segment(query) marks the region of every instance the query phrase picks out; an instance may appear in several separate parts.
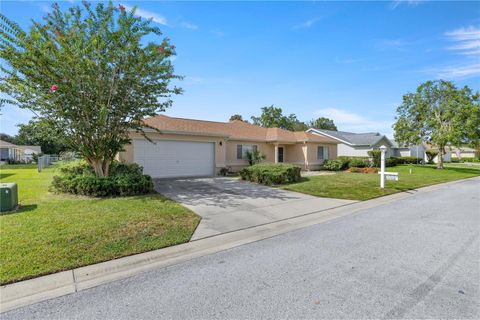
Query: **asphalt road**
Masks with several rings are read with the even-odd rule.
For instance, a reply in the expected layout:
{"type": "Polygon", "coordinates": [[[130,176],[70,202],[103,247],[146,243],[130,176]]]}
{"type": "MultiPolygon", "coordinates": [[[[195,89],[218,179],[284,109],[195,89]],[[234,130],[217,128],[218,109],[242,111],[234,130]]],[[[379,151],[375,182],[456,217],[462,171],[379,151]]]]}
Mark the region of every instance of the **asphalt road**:
{"type": "Polygon", "coordinates": [[[480,267],[479,238],[480,212],[480,182],[470,180],[394,202],[387,206],[380,207],[307,228],[197,259],[175,266],[143,274],[137,276],[2,314],[0,319],[150,319],[171,318],[175,319],[258,318],[266,319],[297,318],[480,318],[479,300],[480,267]]]}

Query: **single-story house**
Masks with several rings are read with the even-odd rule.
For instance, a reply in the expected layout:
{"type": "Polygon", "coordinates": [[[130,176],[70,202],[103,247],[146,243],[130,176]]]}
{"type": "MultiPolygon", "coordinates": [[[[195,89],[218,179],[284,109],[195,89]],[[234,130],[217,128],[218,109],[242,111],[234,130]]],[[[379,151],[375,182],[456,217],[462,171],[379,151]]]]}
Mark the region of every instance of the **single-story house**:
{"type": "Polygon", "coordinates": [[[12,160],[19,161],[23,161],[24,157],[24,149],[14,144],[1,140],[0,141],[0,161],[4,162],[10,159],[12,160]]]}
{"type": "Polygon", "coordinates": [[[34,154],[38,155],[42,153],[41,146],[23,145],[19,145],[18,147],[24,150],[24,160],[27,162],[31,162],[29,161],[33,160],[33,156],[34,154]]]}
{"type": "Polygon", "coordinates": [[[338,142],[338,156],[351,156],[368,157],[368,151],[375,149],[379,149],[380,145],[385,145],[387,148],[386,157],[390,157],[395,156],[394,144],[384,135],[377,132],[363,133],[355,133],[311,128],[307,130],[307,132],[327,138],[333,139],[338,142]]]}
{"type": "Polygon", "coordinates": [[[144,119],[145,124],[156,129],[145,128],[146,135],[154,142],[149,141],[139,133],[131,131],[130,135],[132,143],[125,146],[124,151],[119,153],[117,158],[121,161],[137,163],[144,167],[144,173],[156,178],[203,176],[212,176],[217,174],[221,168],[227,168],[234,172],[248,165],[246,155],[247,151],[257,150],[265,155],[265,162],[278,163],[284,162],[301,166],[305,170],[318,169],[325,159],[335,159],[337,155],[337,141],[331,138],[317,135],[307,132],[294,132],[278,128],[265,128],[237,120],[226,122],[219,122],[178,118],[161,115],[150,118],[144,119]]]}
{"type": "Polygon", "coordinates": [[[393,149],[395,158],[396,157],[405,157],[409,156],[412,157],[416,157],[420,159],[425,159],[425,152],[427,148],[424,144],[416,145],[412,145],[408,146],[408,145],[401,144],[395,141],[392,141],[393,149]]]}
{"type": "Polygon", "coordinates": [[[468,147],[452,148],[449,147],[447,151],[451,153],[451,158],[453,159],[457,159],[461,160],[463,158],[473,158],[478,157],[480,156],[479,151],[473,148],[468,147]]]}

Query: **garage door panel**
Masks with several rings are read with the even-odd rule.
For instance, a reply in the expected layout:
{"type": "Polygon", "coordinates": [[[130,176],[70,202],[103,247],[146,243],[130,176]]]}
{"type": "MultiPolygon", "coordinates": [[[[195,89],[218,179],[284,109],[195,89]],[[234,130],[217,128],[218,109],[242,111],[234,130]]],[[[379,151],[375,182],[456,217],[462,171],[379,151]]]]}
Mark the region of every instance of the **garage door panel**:
{"type": "Polygon", "coordinates": [[[134,161],[144,167],[144,173],[156,178],[180,177],[197,176],[212,176],[214,173],[214,143],[210,142],[179,141],[167,140],[156,140],[152,143],[146,140],[134,140],[134,161]]]}

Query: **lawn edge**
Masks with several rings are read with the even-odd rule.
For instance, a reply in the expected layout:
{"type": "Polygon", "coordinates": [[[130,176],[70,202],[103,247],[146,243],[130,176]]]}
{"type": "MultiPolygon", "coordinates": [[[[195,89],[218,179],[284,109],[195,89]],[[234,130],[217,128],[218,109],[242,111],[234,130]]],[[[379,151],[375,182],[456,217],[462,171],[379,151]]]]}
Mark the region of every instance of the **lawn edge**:
{"type": "Polygon", "coordinates": [[[4,312],[28,305],[73,293],[114,281],[123,279],[155,269],[168,267],[200,257],[273,237],[288,232],[337,219],[341,217],[361,212],[367,209],[387,204],[393,201],[404,199],[425,192],[430,192],[454,184],[465,181],[474,180],[480,181],[480,176],[441,183],[416,189],[414,193],[407,191],[400,192],[343,206],[271,223],[177,245],[107,261],[18,282],[0,287],[0,312],[4,312]]]}
{"type": "MultiPolygon", "coordinates": [[[[396,194],[401,193],[417,190],[437,185],[441,185],[451,183],[457,182],[465,180],[474,179],[480,177],[480,173],[472,177],[456,179],[453,179],[449,181],[426,184],[416,188],[409,188],[404,190],[400,190],[389,194],[376,196],[366,199],[339,198],[333,198],[334,199],[349,200],[362,202],[380,198],[396,194]]],[[[321,198],[333,199],[331,197],[325,197],[317,195],[288,188],[288,186],[283,186],[279,185],[274,187],[292,192],[295,192],[321,198]]]]}

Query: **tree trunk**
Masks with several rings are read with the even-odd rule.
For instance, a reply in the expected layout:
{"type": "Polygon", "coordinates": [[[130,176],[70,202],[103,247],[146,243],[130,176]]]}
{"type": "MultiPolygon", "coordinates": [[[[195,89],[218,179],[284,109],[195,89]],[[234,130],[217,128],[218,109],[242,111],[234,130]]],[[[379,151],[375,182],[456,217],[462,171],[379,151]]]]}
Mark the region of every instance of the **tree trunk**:
{"type": "Polygon", "coordinates": [[[443,146],[439,147],[438,157],[437,164],[437,169],[442,169],[444,168],[443,164],[444,148],[443,146]]]}
{"type": "Polygon", "coordinates": [[[97,177],[104,177],[103,162],[101,159],[93,159],[88,161],[92,166],[94,169],[95,173],[97,177]]]}
{"type": "Polygon", "coordinates": [[[109,176],[109,172],[111,161],[112,160],[106,159],[104,160],[103,161],[103,166],[102,164],[103,172],[104,176],[109,176]]]}

